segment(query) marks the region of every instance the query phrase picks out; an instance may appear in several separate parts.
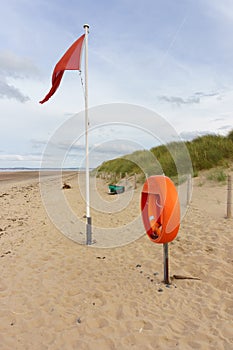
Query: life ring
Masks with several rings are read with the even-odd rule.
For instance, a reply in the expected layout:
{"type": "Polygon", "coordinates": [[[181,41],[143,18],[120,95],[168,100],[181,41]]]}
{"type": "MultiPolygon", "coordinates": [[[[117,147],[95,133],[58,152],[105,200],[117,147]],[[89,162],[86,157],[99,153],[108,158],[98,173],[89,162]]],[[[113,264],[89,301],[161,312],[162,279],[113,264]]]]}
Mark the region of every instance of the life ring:
{"type": "Polygon", "coordinates": [[[141,194],[141,210],[143,223],[146,230],[147,234],[152,241],[156,243],[168,243],[175,239],[178,233],[180,224],[180,205],[177,191],[175,186],[171,179],[165,176],[158,175],[149,177],[144,184],[141,194]]]}

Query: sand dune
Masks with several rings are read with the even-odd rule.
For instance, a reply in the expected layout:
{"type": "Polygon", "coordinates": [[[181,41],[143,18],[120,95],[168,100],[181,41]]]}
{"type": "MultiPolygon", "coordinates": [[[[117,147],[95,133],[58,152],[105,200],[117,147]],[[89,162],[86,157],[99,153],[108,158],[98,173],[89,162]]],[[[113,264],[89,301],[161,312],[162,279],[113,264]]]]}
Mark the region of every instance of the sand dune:
{"type": "Polygon", "coordinates": [[[85,244],[85,203],[80,188],[83,179],[78,180],[76,174],[66,173],[62,180],[57,181],[56,176],[47,176],[44,183],[47,189],[49,212],[52,208],[60,214],[50,219],[42,203],[46,192],[40,193],[38,174],[2,174],[0,188],[1,213],[0,232],[1,247],[0,254],[1,269],[0,282],[0,348],[4,350],[13,349],[23,350],[66,349],[92,350],[163,349],[233,349],[233,329],[232,325],[233,305],[232,291],[233,279],[233,219],[225,219],[226,209],[226,186],[195,178],[192,199],[182,223],[177,239],[169,245],[170,265],[170,276],[196,277],[198,279],[171,279],[171,285],[167,286],[163,283],[162,246],[151,242],[144,234],[139,211],[140,187],[118,196],[108,196],[106,183],[93,179],[95,190],[91,196],[95,207],[92,211],[94,244],[88,248],[85,244]],[[64,209],[56,199],[60,198],[59,190],[69,210],[64,209]],[[63,180],[71,185],[71,189],[61,190],[63,180]],[[65,232],[71,239],[62,234],[56,225],[63,224],[61,231],[65,232]],[[50,192],[55,183],[58,190],[50,192]],[[104,243],[106,247],[121,245],[114,248],[103,248],[104,243]]]}

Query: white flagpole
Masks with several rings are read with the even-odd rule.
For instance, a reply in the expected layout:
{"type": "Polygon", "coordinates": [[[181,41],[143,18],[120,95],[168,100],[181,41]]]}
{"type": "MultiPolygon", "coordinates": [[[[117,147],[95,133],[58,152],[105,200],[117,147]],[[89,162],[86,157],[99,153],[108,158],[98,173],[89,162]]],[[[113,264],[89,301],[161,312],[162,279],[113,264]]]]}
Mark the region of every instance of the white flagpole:
{"type": "Polygon", "coordinates": [[[87,218],[86,227],[86,243],[87,245],[91,245],[92,241],[92,229],[90,211],[90,192],[89,171],[89,154],[88,133],[89,124],[88,115],[88,40],[89,26],[88,24],[84,24],[85,34],[85,138],[86,160],[86,220],[87,218]]]}

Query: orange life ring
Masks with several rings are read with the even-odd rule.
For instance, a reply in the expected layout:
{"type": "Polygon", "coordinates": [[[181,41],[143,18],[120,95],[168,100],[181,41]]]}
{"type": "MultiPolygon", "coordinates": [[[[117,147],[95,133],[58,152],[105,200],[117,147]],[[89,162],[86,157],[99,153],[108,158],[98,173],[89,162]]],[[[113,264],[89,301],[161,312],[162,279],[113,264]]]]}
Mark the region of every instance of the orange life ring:
{"type": "Polygon", "coordinates": [[[172,241],[177,236],[180,224],[180,205],[177,191],[175,186],[171,179],[165,176],[158,175],[149,177],[144,184],[141,194],[141,208],[143,224],[150,239],[156,243],[167,243],[172,241]]]}

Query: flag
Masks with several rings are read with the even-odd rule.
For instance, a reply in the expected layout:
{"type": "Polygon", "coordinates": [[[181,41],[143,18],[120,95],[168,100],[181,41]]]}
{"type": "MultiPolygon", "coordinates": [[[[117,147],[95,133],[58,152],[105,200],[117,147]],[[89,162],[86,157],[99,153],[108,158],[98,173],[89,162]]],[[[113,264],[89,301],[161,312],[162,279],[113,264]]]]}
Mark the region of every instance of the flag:
{"type": "Polygon", "coordinates": [[[52,77],[52,86],[49,92],[45,97],[44,99],[39,102],[42,104],[50,99],[49,98],[56,92],[56,91],[60,84],[63,75],[65,70],[80,70],[82,48],[85,36],[85,34],[84,34],[74,42],[62,57],[56,65],[53,72],[52,77]]]}

